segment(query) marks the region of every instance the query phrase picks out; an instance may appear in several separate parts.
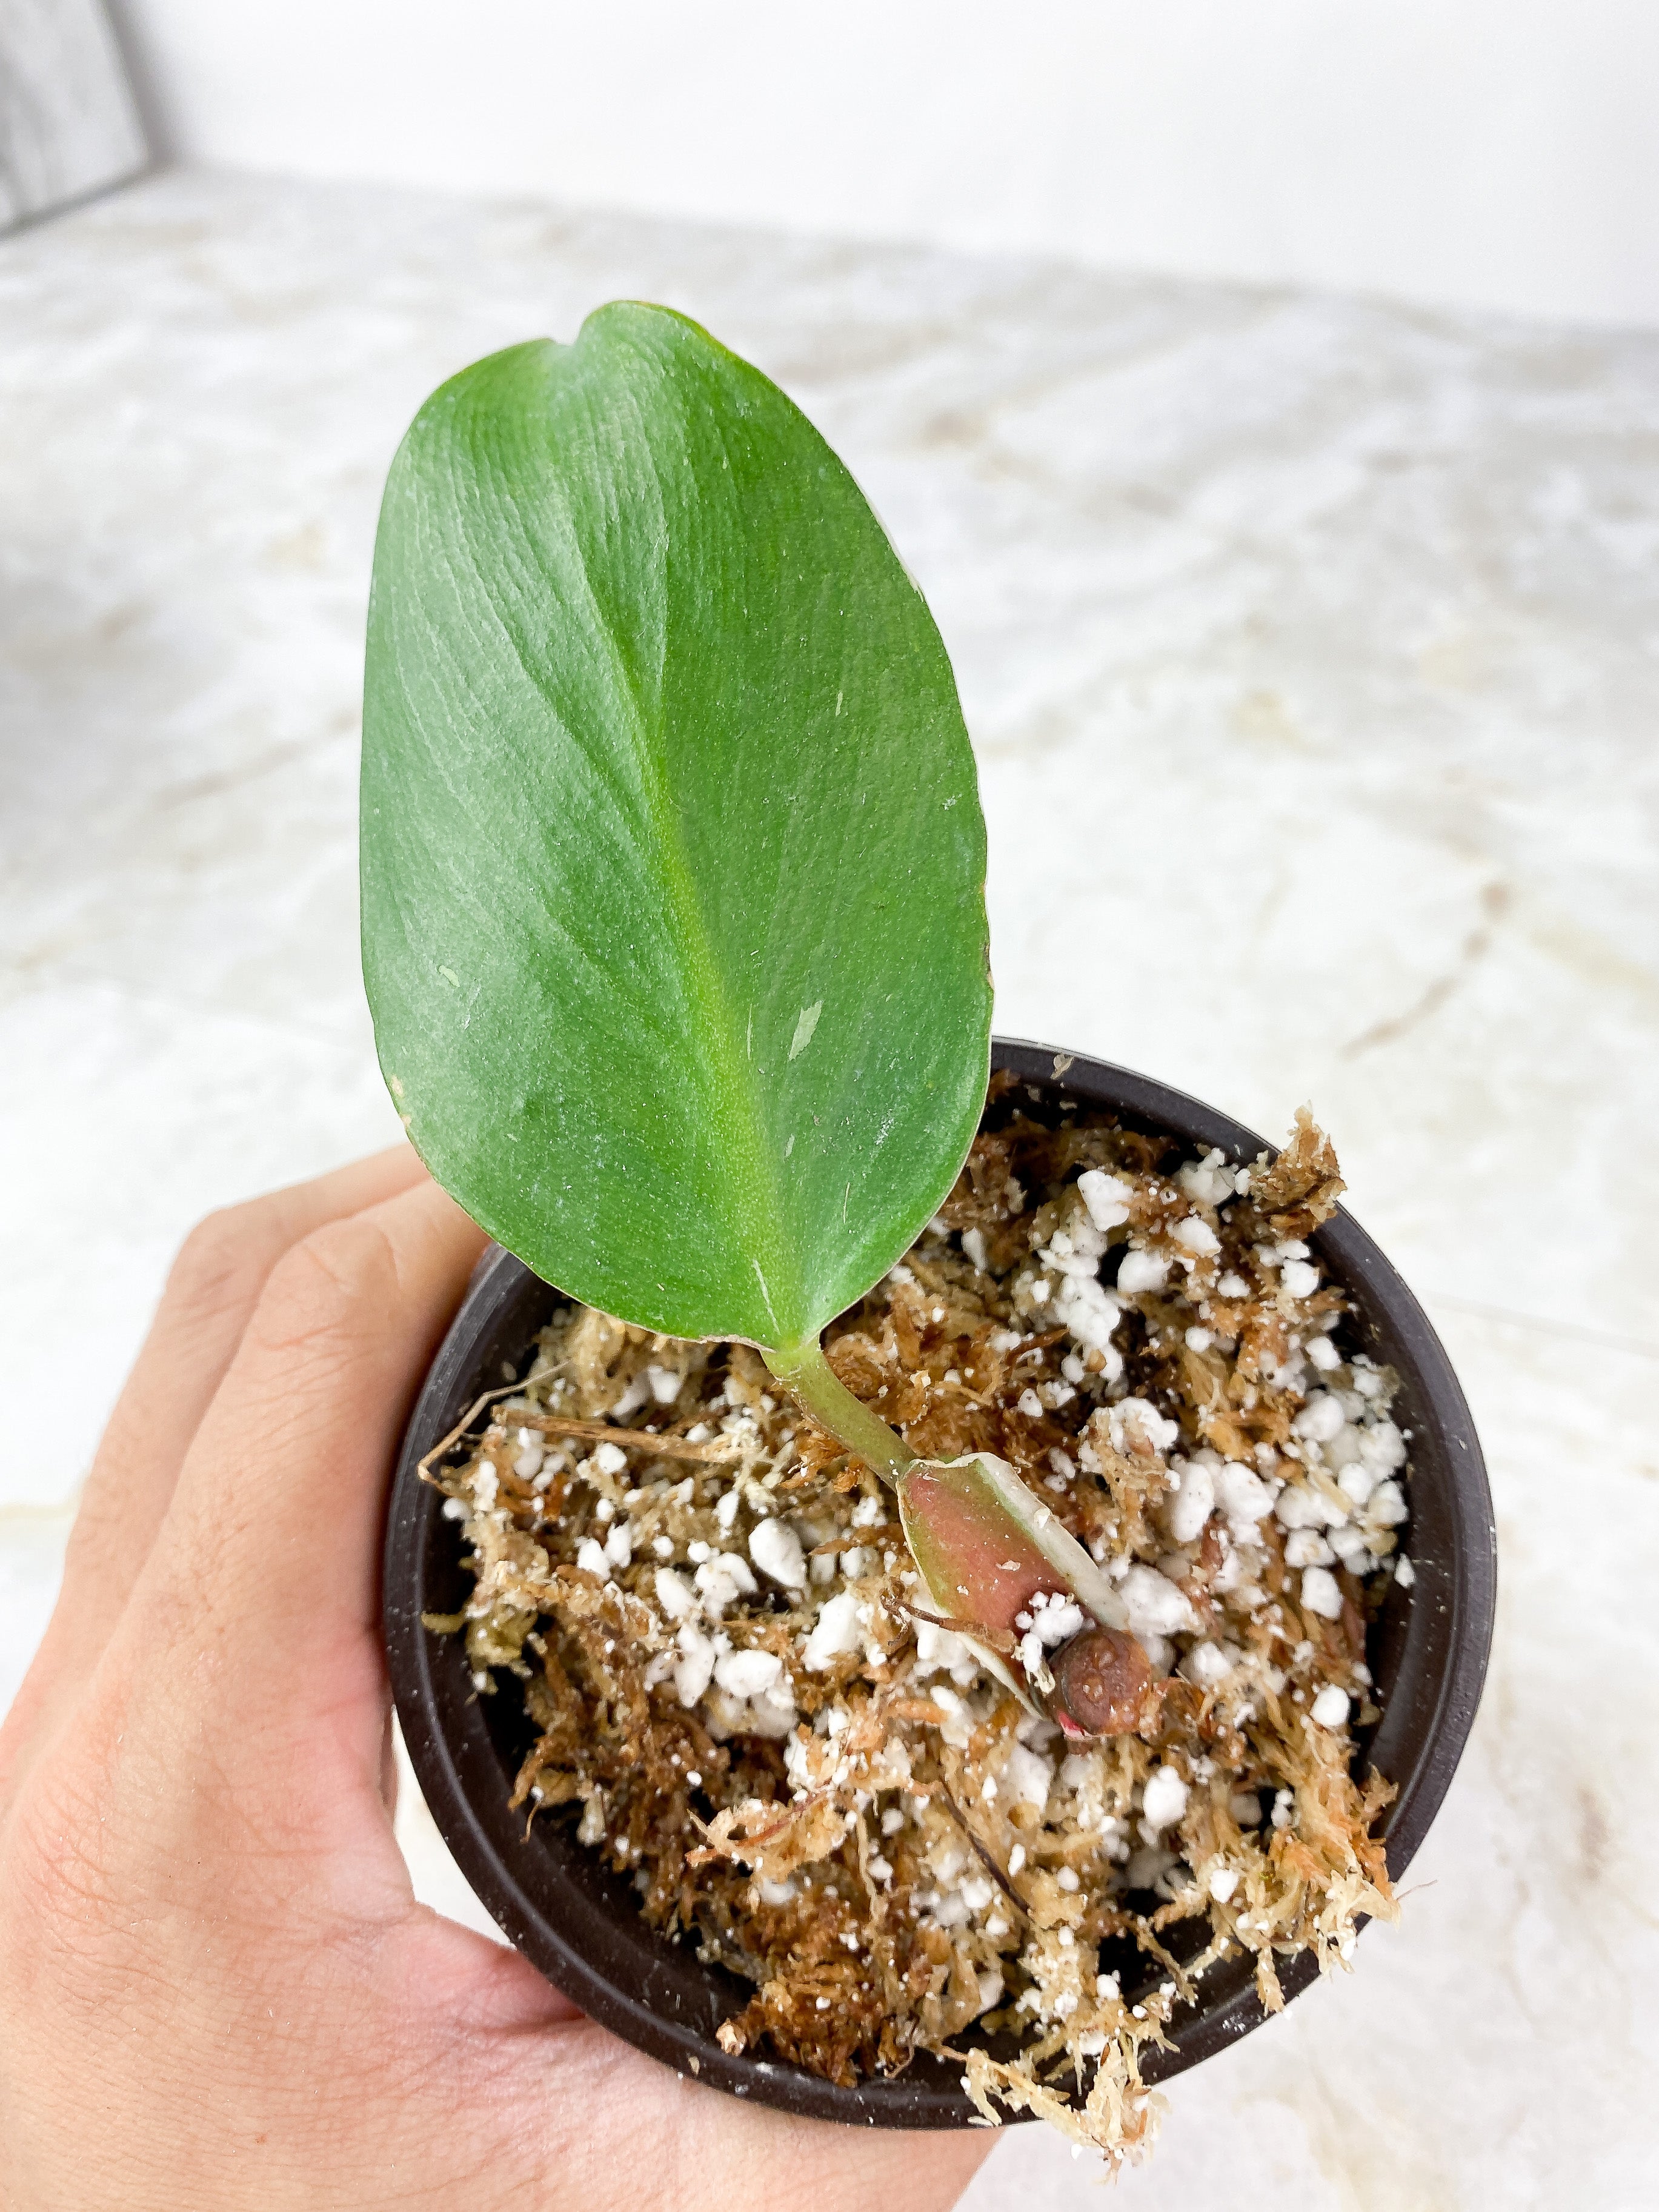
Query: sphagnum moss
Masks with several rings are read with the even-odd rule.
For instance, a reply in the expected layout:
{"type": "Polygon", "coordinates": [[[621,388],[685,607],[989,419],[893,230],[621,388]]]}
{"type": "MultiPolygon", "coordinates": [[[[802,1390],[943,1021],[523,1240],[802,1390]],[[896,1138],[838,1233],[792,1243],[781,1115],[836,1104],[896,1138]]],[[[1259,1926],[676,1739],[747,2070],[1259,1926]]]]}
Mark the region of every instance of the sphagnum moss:
{"type": "MultiPolygon", "coordinates": [[[[1402,1555],[1406,1444],[1388,1414],[1395,1382],[1348,1342],[1342,1291],[1326,1284],[1305,1241],[1342,1188],[1330,1147],[1304,1115],[1285,1152],[1241,1171],[1082,1112],[1055,1129],[1026,1115],[1018,1084],[1000,1077],[957,1186],[910,1252],[825,1338],[835,1374],[927,1459],[988,1451],[1007,1461],[1112,1578],[1146,1662],[1114,1735],[1079,1741],[1031,1710],[926,1602],[887,1487],[789,1401],[747,1346],[682,1343],[572,1305],[538,1340],[518,1391],[439,1475],[469,1547],[477,1584],[462,1620],[479,1693],[522,1696],[538,1732],[514,1796],[536,1818],[580,1806],[579,1837],[635,1879],[645,1917],[751,1983],[753,2000],[720,2031],[729,2050],[774,2052],[840,2082],[901,2070],[918,2049],[955,2054],[981,2110],[1030,2108],[1119,2161],[1149,2144],[1162,2101],[1143,2086],[1139,2063],[1216,1959],[1248,1950],[1267,2006],[1281,2003],[1277,1965],[1310,1948],[1325,1969],[1351,1955],[1357,1917],[1396,1912],[1373,1821],[1390,1788],[1352,1774],[1349,1722],[1374,1719],[1364,1626],[1402,1555]]],[[[1014,1623],[1023,1673],[1062,1661],[1091,1625],[1059,1593],[1014,1623]]]]}

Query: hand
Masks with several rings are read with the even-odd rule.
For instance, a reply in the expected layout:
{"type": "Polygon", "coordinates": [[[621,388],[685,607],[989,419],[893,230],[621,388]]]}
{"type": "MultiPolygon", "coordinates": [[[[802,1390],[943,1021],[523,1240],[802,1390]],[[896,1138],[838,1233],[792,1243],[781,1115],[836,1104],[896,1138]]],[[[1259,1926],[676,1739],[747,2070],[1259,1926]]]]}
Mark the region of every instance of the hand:
{"type": "Polygon", "coordinates": [[[0,1736],[0,2202],[9,2212],[128,2212],[440,2206],[736,2212],[951,2204],[986,2149],[983,2133],[892,2136],[782,2118],[682,2079],[589,2024],[522,1959],[416,1904],[391,1826],[388,1692],[378,1631],[378,1556],[389,1471],[414,1393],[482,1244],[478,1232],[403,1149],[209,1218],[188,1239],[89,1476],[51,1628],[0,1736]]]}

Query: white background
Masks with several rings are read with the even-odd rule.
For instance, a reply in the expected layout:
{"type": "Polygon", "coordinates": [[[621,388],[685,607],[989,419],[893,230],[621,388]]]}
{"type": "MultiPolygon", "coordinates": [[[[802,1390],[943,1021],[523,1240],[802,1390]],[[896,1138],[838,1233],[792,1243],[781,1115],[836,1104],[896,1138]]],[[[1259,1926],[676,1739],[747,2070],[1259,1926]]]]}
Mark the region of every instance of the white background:
{"type": "MultiPolygon", "coordinates": [[[[1659,1466],[1656,1441],[1659,854],[1659,340],[1090,271],[1135,266],[1578,319],[1659,322],[1659,0],[1031,0],[1029,5],[630,0],[590,10],[515,0],[125,0],[119,18],[165,150],[254,176],[178,172],[13,238],[0,256],[0,1392],[18,1413],[0,1438],[0,1709],[44,1625],[81,1474],[177,1239],[204,1207],[325,1166],[392,1136],[356,972],[355,778],[363,607],[375,505],[392,445],[424,392],[459,363],[624,293],[684,307],[783,382],[848,457],[927,588],[956,660],[988,802],[1000,1025],[1141,1066],[1277,1134],[1307,1097],[1337,1133],[1356,1209],[1425,1297],[1469,1391],[1492,1468],[1504,1571],[1493,1671],[1463,1771],[1411,1876],[1403,1924],[1366,1936],[1360,1967],[1178,2084],[1159,2157],[1118,2192],[1128,2212],[1279,2203],[1300,2212],[1635,2212],[1653,2197],[1659,1928],[1651,1909],[1659,1466]],[[1047,256],[995,262],[789,238],[791,229],[1047,256]],[[561,212],[549,199],[750,225],[726,230],[561,212]]],[[[1103,2202],[1059,2139],[1021,2129],[1000,2144],[967,2212],[1056,2212],[1103,2202]]],[[[473,1913],[410,1796],[403,1829],[424,1896],[473,1913]]]]}
{"type": "Polygon", "coordinates": [[[1659,322],[1659,10],[1650,0],[114,0],[164,150],[190,159],[283,173],[555,197],[574,203],[830,233],[1060,255],[1093,264],[1379,291],[1416,300],[1615,322],[1659,322]]]}
{"type": "MultiPolygon", "coordinates": [[[[787,386],[864,483],[929,598],[953,657],[982,776],[999,1026],[1146,1069],[1276,1137],[1307,1098],[1336,1136],[1355,1211],[1425,1300],[1468,1391],[1492,1470],[1502,1569],[1493,1668],[1465,1764],[1409,1878],[1401,1925],[1366,1934],[1358,1966],[1176,2084],[1159,2154],[1109,2199],[1057,2136],[1010,2130],[963,2212],[1652,2212],[1659,2156],[1659,1917],[1653,1911],[1659,1550],[1659,334],[1585,334],[1355,302],[779,238],[358,185],[179,171],[15,236],[0,258],[0,1705],[43,1626],[80,1477],[179,1237],[205,1207],[330,1165],[393,1136],[359,982],[354,902],[357,726],[368,555],[387,458],[420,398],[457,365],[538,329],[568,337],[596,301],[628,294],[687,307],[787,386]]],[[[423,1897],[461,1913],[471,1906],[410,1792],[402,1828],[423,1897]]]]}

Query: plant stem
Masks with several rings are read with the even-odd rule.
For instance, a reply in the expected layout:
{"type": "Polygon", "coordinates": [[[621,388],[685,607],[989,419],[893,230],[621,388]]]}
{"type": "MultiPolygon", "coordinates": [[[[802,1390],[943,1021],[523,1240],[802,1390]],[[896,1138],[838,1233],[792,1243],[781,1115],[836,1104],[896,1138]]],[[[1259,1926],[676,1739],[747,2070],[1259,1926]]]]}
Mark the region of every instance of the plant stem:
{"type": "Polygon", "coordinates": [[[896,1432],[840,1382],[830,1367],[820,1341],[816,1338],[788,1350],[760,1349],[768,1369],[803,1408],[832,1436],[866,1462],[882,1480],[896,1488],[904,1470],[915,1462],[915,1455],[896,1432]]]}

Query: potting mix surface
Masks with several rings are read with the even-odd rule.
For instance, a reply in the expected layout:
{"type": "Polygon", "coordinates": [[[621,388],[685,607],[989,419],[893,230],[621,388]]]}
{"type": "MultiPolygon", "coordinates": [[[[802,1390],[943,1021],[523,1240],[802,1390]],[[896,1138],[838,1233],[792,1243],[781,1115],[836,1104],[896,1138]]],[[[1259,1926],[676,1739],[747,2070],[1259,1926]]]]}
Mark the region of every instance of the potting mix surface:
{"type": "MultiPolygon", "coordinates": [[[[427,1618],[436,1632],[464,1632],[478,1693],[522,1698],[538,1733],[513,1798],[532,1816],[576,1817],[579,1839],[633,1878],[645,1917],[752,1984],[753,1999],[718,2032],[726,2049],[789,2059],[839,2083],[900,2072],[919,2049],[950,2055],[982,2113],[1028,2108],[1120,2160],[1149,2144],[1161,2107],[1139,2063],[1216,1960],[1249,1951],[1264,2004],[1281,2004],[1278,1966],[1308,1949],[1325,1969],[1352,1955],[1357,1916],[1396,1914],[1374,1821],[1392,1789],[1352,1769],[1351,1728],[1376,1719],[1364,1631],[1391,1578],[1412,1579],[1402,1547],[1408,1442],[1389,1413],[1396,1381],[1348,1340],[1346,1305],[1306,1242],[1342,1188],[1332,1147],[1304,1113],[1285,1151],[1240,1170],[1081,1109],[1050,1127],[1018,1079],[999,1075],[968,1166],[907,1257],[825,1336],[836,1373],[927,1457],[988,1451],[1005,1458],[1112,1576],[1150,1668],[1127,1732],[1080,1744],[1025,1706],[963,1638],[930,1619],[886,1488],[790,1402],[749,1347],[667,1340],[573,1305],[527,1351],[520,1384],[435,1473],[467,1544],[477,1588],[463,1615],[427,1618]]],[[[1039,1668],[1086,1625],[1060,1592],[1017,1623],[1027,1667],[1039,1668]]]]}

